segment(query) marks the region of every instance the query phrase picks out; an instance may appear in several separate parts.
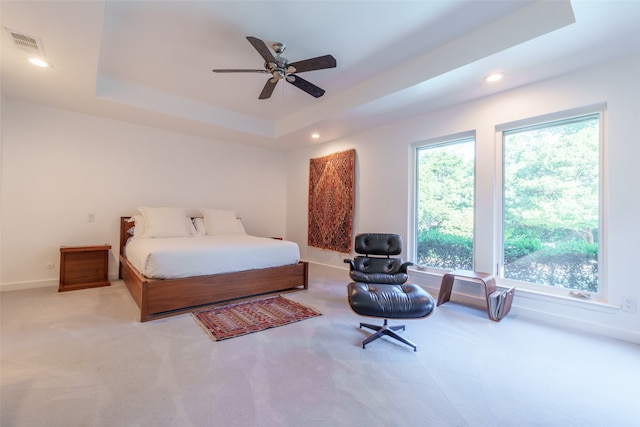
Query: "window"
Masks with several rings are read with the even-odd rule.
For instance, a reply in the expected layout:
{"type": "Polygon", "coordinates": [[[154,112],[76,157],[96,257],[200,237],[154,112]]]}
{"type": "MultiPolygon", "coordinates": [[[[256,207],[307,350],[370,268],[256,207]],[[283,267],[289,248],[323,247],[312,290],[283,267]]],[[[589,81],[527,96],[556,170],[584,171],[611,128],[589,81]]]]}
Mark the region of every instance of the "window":
{"type": "Polygon", "coordinates": [[[416,163],[415,168],[416,185],[415,194],[415,260],[418,265],[446,269],[473,269],[474,210],[475,152],[475,142],[472,137],[444,142],[417,146],[415,154],[416,163]]]}
{"type": "Polygon", "coordinates": [[[600,157],[601,135],[600,114],[590,114],[563,120],[504,130],[502,134],[502,250],[501,277],[519,281],[595,293],[599,292],[600,196],[600,157]]]}

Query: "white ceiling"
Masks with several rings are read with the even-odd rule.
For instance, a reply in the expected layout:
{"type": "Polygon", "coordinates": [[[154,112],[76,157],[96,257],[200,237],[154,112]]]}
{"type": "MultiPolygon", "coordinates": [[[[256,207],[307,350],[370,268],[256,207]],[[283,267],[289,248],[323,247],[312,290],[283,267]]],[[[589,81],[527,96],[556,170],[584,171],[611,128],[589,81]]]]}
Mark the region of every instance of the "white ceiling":
{"type": "Polygon", "coordinates": [[[315,143],[308,135],[319,131],[323,143],[367,128],[541,80],[640,51],[640,1],[451,1],[328,1],[55,1],[0,1],[0,18],[3,29],[1,58],[2,98],[16,99],[245,144],[288,150],[315,143]],[[249,34],[270,43],[275,41],[287,43],[285,55],[291,62],[331,53],[337,60],[337,68],[304,73],[302,77],[326,90],[326,95],[317,99],[281,80],[270,100],[257,100],[268,76],[264,74],[213,74],[212,68],[261,68],[263,60],[246,39],[249,34]],[[38,39],[53,68],[39,69],[26,62],[28,52],[15,46],[4,28],[38,39]],[[493,71],[504,71],[505,79],[491,86],[483,82],[482,77],[493,71]]]}

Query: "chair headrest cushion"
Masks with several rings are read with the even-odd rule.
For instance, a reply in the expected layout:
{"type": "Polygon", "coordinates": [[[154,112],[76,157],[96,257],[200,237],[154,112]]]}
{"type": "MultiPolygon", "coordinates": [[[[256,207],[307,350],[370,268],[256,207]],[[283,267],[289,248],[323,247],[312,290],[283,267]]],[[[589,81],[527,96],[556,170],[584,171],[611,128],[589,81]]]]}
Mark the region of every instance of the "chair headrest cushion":
{"type": "Polygon", "coordinates": [[[401,236],[397,234],[381,233],[364,233],[356,235],[355,240],[355,251],[360,254],[379,255],[389,256],[390,255],[399,255],[402,251],[402,240],[401,236]]]}

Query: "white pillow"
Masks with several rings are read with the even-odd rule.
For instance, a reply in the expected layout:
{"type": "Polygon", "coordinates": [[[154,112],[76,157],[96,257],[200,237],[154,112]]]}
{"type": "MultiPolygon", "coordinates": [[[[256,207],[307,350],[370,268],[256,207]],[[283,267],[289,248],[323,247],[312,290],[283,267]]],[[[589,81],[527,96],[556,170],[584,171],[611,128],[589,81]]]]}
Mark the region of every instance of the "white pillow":
{"type": "Polygon", "coordinates": [[[241,219],[238,218],[237,221],[238,227],[240,231],[240,234],[246,234],[246,231],[242,222],[241,219]]]}
{"type": "Polygon", "coordinates": [[[230,210],[214,209],[205,209],[203,208],[199,210],[203,214],[206,231],[208,235],[233,234],[244,234],[244,229],[239,222],[234,211],[230,210]]]}
{"type": "Polygon", "coordinates": [[[158,208],[140,207],[139,209],[144,220],[145,230],[142,237],[150,238],[157,237],[184,237],[192,235],[191,228],[193,225],[186,214],[186,210],[181,208],[162,207],[158,208]]]}
{"type": "Polygon", "coordinates": [[[207,234],[205,225],[204,218],[196,217],[193,221],[196,232],[195,234],[198,235],[205,235],[207,234]]]}
{"type": "Polygon", "coordinates": [[[133,233],[132,235],[135,237],[140,237],[144,235],[145,229],[145,225],[143,217],[140,215],[133,215],[128,221],[128,222],[132,222],[134,223],[134,227],[132,227],[133,233]]]}

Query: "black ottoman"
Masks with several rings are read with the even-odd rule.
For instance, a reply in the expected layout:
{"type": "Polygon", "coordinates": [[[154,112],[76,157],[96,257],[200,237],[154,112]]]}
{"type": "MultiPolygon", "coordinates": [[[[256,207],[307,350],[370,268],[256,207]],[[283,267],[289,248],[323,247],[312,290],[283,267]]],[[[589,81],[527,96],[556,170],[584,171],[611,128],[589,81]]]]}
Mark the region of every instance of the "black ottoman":
{"type": "Polygon", "coordinates": [[[394,338],[412,347],[416,352],[418,346],[394,332],[401,329],[405,330],[405,325],[393,326],[388,326],[387,319],[392,318],[404,319],[425,317],[432,313],[435,306],[433,297],[417,284],[370,284],[358,282],[348,283],[347,290],[348,302],[353,311],[360,315],[384,318],[383,326],[360,323],[360,328],[365,327],[377,331],[362,342],[362,347],[384,335],[394,338]]]}

